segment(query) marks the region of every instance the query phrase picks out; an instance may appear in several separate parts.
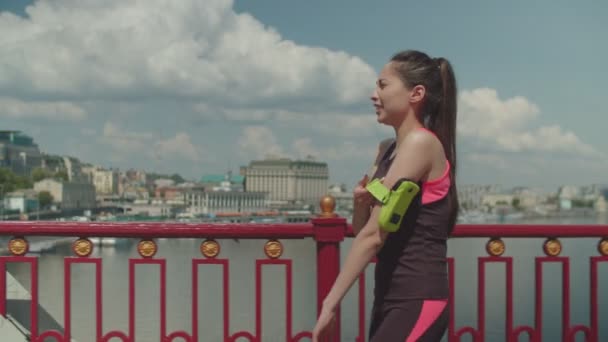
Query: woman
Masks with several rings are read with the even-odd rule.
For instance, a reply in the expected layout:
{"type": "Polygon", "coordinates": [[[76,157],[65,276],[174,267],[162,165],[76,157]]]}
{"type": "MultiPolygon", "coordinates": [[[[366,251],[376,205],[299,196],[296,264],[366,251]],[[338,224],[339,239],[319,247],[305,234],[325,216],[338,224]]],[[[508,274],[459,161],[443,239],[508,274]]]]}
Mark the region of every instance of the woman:
{"type": "Polygon", "coordinates": [[[329,333],[336,310],[347,291],[372,259],[376,255],[374,299],[369,337],[371,342],[439,341],[447,330],[448,316],[447,240],[454,226],[458,209],[457,191],[455,184],[456,154],[455,140],[456,126],[456,83],[451,64],[444,58],[432,58],[420,51],[404,51],[395,55],[380,73],[372,99],[379,123],[392,126],[395,130],[396,138],[381,143],[372,178],[382,179],[383,185],[390,189],[401,179],[405,178],[416,183],[421,189],[409,206],[397,231],[389,233],[380,228],[379,219],[382,204],[371,197],[365,187],[369,177],[363,177],[354,191],[355,203],[353,226],[356,235],[343,267],[332,288],[324,300],[322,309],[313,332],[313,342],[319,341],[329,333]]]}

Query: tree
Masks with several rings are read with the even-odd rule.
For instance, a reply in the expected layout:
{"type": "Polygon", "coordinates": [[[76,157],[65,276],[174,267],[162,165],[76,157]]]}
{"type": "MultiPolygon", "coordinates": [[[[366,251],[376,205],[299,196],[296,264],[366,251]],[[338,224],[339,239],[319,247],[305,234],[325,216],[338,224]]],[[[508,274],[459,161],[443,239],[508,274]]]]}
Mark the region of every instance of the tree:
{"type": "Polygon", "coordinates": [[[2,193],[3,195],[10,192],[21,189],[25,189],[32,188],[33,185],[31,181],[28,177],[19,176],[14,173],[9,169],[5,168],[0,168],[0,188],[2,188],[2,193]]]}
{"type": "Polygon", "coordinates": [[[181,175],[177,174],[174,174],[170,176],[170,180],[171,178],[175,183],[176,184],[184,183],[185,181],[185,180],[181,175]]]}
{"type": "Polygon", "coordinates": [[[56,172],[54,176],[55,178],[60,179],[64,181],[69,181],[69,177],[66,171],[65,170],[61,170],[61,171],[56,172]]]}
{"type": "Polygon", "coordinates": [[[512,199],[512,203],[511,203],[513,207],[513,208],[518,209],[520,209],[520,199],[516,197],[512,199]]]}
{"type": "Polygon", "coordinates": [[[53,197],[51,193],[47,191],[40,191],[38,195],[38,200],[41,208],[47,207],[48,206],[53,203],[54,198],[53,197]]]}
{"type": "Polygon", "coordinates": [[[33,182],[37,182],[49,177],[50,175],[48,171],[42,168],[36,168],[32,170],[32,178],[33,182]]]}

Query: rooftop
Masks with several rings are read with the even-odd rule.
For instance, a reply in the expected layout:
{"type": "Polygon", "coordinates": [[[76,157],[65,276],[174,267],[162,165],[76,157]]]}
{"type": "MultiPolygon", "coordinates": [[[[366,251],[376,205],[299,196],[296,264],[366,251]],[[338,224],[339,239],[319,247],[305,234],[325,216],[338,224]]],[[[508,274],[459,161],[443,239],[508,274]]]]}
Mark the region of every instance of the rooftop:
{"type": "Polygon", "coordinates": [[[35,146],[33,139],[29,136],[19,131],[5,130],[0,130],[0,142],[7,142],[14,145],[27,146],[35,146]]]}
{"type": "MultiPolygon", "coordinates": [[[[202,175],[200,182],[203,183],[219,183],[226,180],[227,176],[227,175],[223,174],[210,174],[206,175],[202,175]]],[[[241,183],[244,181],[244,177],[240,175],[232,175],[228,176],[228,180],[233,183],[241,183]]]]}

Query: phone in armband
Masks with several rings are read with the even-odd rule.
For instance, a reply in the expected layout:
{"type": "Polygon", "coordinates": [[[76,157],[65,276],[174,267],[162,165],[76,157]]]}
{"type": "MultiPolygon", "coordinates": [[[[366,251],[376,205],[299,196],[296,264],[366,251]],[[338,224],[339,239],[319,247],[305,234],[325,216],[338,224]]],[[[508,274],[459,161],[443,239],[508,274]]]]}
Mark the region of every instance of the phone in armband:
{"type": "Polygon", "coordinates": [[[387,188],[379,179],[375,179],[368,183],[366,187],[370,194],[382,204],[380,213],[379,222],[380,228],[385,231],[392,232],[396,232],[400,227],[406,212],[412,201],[420,191],[420,187],[415,182],[402,178],[396,182],[392,189],[387,188]]]}

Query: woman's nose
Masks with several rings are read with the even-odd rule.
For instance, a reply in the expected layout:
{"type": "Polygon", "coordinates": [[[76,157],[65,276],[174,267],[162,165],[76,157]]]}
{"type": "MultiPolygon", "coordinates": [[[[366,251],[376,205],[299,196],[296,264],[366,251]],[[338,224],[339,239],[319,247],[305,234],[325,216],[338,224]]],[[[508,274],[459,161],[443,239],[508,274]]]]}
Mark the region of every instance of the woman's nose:
{"type": "Polygon", "coordinates": [[[375,89],[371,95],[370,99],[373,101],[379,100],[378,99],[377,89],[376,91],[375,89]]]}

